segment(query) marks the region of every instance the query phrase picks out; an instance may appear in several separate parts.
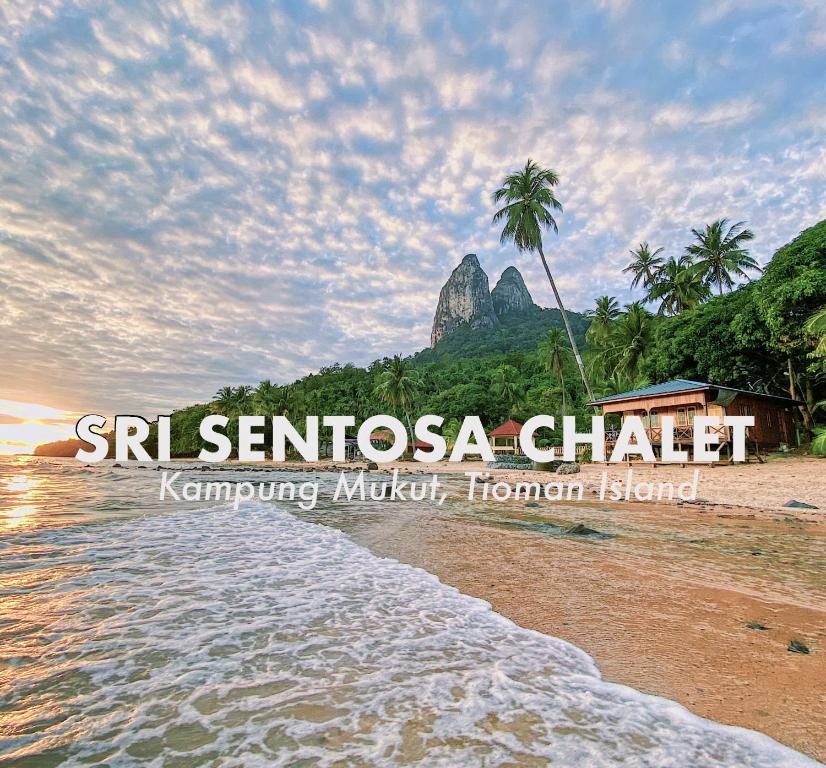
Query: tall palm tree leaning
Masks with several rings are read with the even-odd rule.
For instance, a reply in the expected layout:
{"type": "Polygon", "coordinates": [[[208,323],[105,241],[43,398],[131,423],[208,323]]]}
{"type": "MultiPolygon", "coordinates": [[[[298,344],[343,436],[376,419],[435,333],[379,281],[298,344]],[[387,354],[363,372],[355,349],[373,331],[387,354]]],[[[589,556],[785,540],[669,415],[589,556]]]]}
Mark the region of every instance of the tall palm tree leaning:
{"type": "Polygon", "coordinates": [[[754,236],[750,229],[743,228],[745,222],[738,222],[730,226],[727,219],[723,218],[713,222],[703,230],[691,229],[696,241],[687,247],[686,251],[697,260],[696,264],[710,286],[716,285],[721,296],[724,288],[731,289],[734,283],[732,275],[748,279],[747,269],[760,271],[759,266],[742,245],[746,242],[752,240],[754,236]]]}
{"type": "Polygon", "coordinates": [[[415,448],[415,436],[411,424],[409,413],[419,389],[419,382],[411,372],[409,364],[397,354],[391,361],[389,366],[380,376],[374,393],[387,405],[404,413],[409,431],[410,439],[415,448]]]}
{"type": "Polygon", "coordinates": [[[523,169],[507,175],[501,188],[497,189],[493,196],[494,204],[504,201],[506,205],[494,213],[493,224],[505,219],[505,224],[499,240],[503,243],[513,241],[519,251],[538,252],[561,314],[589,401],[594,399],[574,336],[560,296],[543,252],[542,243],[542,229],[551,229],[558,234],[558,226],[551,211],[562,212],[562,206],[555,196],[553,188],[559,183],[559,177],[554,170],[542,168],[529,158],[523,169]]]}
{"type": "Polygon", "coordinates": [[[651,252],[648,242],[644,241],[638,245],[637,249],[629,251],[635,259],[622,271],[626,273],[631,272],[633,276],[631,284],[632,289],[641,284],[642,288],[647,289],[654,284],[658,272],[662,265],[662,259],[659,255],[663,250],[662,246],[651,252]]]}

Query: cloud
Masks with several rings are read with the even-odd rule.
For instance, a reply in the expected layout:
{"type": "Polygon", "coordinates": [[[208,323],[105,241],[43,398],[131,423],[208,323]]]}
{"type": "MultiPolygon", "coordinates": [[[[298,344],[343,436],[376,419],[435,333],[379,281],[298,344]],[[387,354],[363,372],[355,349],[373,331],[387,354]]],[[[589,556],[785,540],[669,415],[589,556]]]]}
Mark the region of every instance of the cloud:
{"type": "Polygon", "coordinates": [[[748,220],[757,235],[752,252],[762,261],[803,227],[826,215],[822,127],[826,104],[816,76],[826,62],[816,43],[823,17],[811,0],[787,8],[768,1],[753,10],[731,1],[698,19],[679,7],[656,10],[631,2],[524,7],[509,3],[386,4],[360,0],[346,6],[319,2],[296,11],[243,2],[173,1],[159,7],[55,1],[0,6],[0,330],[4,348],[0,398],[48,403],[72,411],[163,413],[190,402],[207,399],[221,386],[270,379],[285,382],[335,361],[363,363],[395,352],[410,353],[426,345],[439,289],[464,252],[476,251],[493,281],[510,262],[519,266],[537,302],[552,304],[540,264],[500,243],[491,222],[491,195],[504,174],[531,156],[560,172],[560,234],[546,236],[546,250],[569,308],[583,310],[602,292],[631,299],[622,267],[640,239],[677,253],[691,227],[720,216],[748,220]]]}
{"type": "Polygon", "coordinates": [[[304,105],[304,98],[302,94],[302,84],[293,82],[270,68],[265,64],[259,63],[255,64],[245,61],[238,65],[234,71],[234,82],[243,91],[256,98],[262,99],[277,108],[292,111],[301,109],[304,105]]]}
{"type": "Polygon", "coordinates": [[[736,126],[753,118],[760,111],[760,105],[749,97],[699,106],[694,106],[683,103],[673,103],[665,105],[658,109],[653,118],[653,123],[672,129],[692,128],[698,126],[707,126],[719,129],[728,126],[736,126]]]}

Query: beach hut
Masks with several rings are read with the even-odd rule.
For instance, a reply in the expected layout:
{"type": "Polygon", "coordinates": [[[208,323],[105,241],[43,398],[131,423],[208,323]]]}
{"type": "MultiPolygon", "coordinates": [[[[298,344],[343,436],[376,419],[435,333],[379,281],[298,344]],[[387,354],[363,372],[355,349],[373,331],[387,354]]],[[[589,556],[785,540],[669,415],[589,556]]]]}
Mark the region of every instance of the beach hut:
{"type": "Polygon", "coordinates": [[[492,449],[494,453],[501,453],[522,454],[523,452],[519,443],[519,437],[523,424],[509,418],[507,421],[500,425],[490,432],[489,437],[492,449]]]}
{"type": "MultiPolygon", "coordinates": [[[[693,418],[700,415],[719,416],[721,423],[724,416],[754,416],[755,426],[747,430],[747,447],[755,453],[797,444],[793,413],[799,402],[788,398],[684,379],[677,379],[593,400],[589,405],[600,407],[604,415],[617,415],[621,420],[631,415],[640,416],[656,454],[662,443],[661,418],[665,415],[673,416],[675,444],[690,449],[693,438],[693,418]]],[[[730,451],[730,428],[721,426],[710,430],[719,433],[722,453],[730,451]]],[[[610,453],[616,438],[616,432],[608,430],[606,434],[606,452],[610,453]]]]}

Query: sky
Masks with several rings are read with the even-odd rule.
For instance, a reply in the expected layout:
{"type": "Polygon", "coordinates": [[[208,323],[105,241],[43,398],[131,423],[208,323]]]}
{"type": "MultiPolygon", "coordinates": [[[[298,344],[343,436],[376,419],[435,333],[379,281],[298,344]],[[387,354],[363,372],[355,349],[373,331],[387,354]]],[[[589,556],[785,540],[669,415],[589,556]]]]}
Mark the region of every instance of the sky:
{"type": "Polygon", "coordinates": [[[23,417],[14,403],[57,409],[67,426],[78,412],[157,414],[211,397],[219,387],[271,379],[282,384],[335,361],[361,363],[426,347],[439,289],[466,252],[476,252],[492,283],[510,263],[520,268],[537,304],[553,303],[536,258],[499,244],[490,197],[505,174],[531,158],[559,172],[559,235],[547,235],[545,249],[568,308],[585,311],[602,293],[632,300],[622,268],[641,239],[678,256],[692,230],[722,216],[747,222],[755,234],[751,254],[764,264],[779,246],[826,215],[826,6],[820,0],[672,2],[658,4],[628,0],[581,2],[332,3],[205,2],[126,3],[5,0],[0,6],[0,447],[23,417]]]}

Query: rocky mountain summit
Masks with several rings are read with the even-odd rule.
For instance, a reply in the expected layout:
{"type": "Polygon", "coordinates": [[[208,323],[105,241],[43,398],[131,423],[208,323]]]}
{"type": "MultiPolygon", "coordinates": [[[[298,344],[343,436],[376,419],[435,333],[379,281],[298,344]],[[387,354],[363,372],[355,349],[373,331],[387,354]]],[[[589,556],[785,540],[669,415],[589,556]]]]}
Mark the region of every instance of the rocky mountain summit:
{"type": "Polygon", "coordinates": [[[431,346],[435,346],[438,341],[465,321],[473,328],[486,328],[498,325],[498,319],[494,311],[489,286],[488,277],[481,267],[475,254],[467,254],[455,269],[441,290],[431,333],[431,346]]]}
{"type": "Polygon", "coordinates": [[[504,270],[492,293],[489,288],[489,281],[475,254],[467,254],[441,289],[431,334],[431,347],[435,347],[440,340],[465,322],[471,329],[492,328],[499,325],[499,318],[509,312],[530,309],[534,304],[521,275],[515,267],[511,266],[504,270]]]}
{"type": "Polygon", "coordinates": [[[531,296],[518,269],[512,265],[505,269],[491,293],[491,297],[493,304],[494,312],[499,316],[512,311],[523,311],[531,308],[534,304],[531,296]]]}

